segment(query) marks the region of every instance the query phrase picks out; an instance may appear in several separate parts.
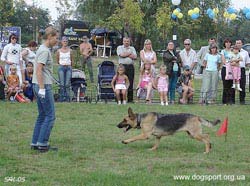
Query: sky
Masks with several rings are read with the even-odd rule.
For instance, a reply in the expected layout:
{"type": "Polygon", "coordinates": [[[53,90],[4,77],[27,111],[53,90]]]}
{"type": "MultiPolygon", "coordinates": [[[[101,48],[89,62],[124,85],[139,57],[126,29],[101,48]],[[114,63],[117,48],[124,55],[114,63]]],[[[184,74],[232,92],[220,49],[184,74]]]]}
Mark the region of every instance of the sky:
{"type": "MultiPolygon", "coordinates": [[[[33,1],[36,3],[36,6],[41,7],[45,9],[48,9],[52,18],[52,20],[56,20],[58,16],[58,11],[57,13],[55,6],[56,8],[56,0],[24,0],[30,5],[32,5],[33,1]]],[[[232,2],[233,7],[235,7],[237,9],[241,9],[245,7],[250,8],[250,0],[231,0],[232,2]]]]}

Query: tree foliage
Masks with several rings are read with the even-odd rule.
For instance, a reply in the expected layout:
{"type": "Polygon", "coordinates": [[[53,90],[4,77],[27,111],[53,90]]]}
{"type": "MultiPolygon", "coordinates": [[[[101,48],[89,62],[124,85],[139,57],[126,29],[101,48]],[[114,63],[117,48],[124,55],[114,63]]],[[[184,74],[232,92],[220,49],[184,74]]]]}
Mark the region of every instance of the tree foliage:
{"type": "Polygon", "coordinates": [[[113,26],[113,28],[118,30],[120,29],[124,29],[128,36],[132,36],[136,33],[145,33],[145,31],[142,26],[143,22],[144,13],[142,12],[140,8],[139,3],[132,0],[126,0],[122,2],[121,7],[117,7],[114,13],[107,19],[107,23],[113,26]]]}
{"type": "Polygon", "coordinates": [[[175,7],[172,4],[170,0],[167,1],[163,0],[108,0],[110,1],[102,0],[97,1],[93,0],[76,0],[78,5],[77,10],[80,19],[90,22],[91,27],[102,26],[117,30],[121,32],[125,31],[129,35],[133,36],[135,43],[133,44],[139,46],[136,48],[140,48],[146,38],[151,39],[155,48],[166,48],[163,45],[166,41],[172,39],[173,31],[174,26],[177,30],[178,42],[182,48],[183,39],[190,38],[193,42],[193,47],[197,49],[202,45],[207,44],[207,39],[210,37],[216,37],[220,42],[226,37],[236,38],[237,37],[242,37],[242,32],[245,36],[249,36],[248,28],[245,25],[250,23],[246,19],[239,17],[234,21],[228,21],[223,16],[224,11],[230,6],[231,0],[187,0],[182,0],[179,6],[184,17],[175,21],[171,19],[171,14],[175,7]],[[200,10],[200,17],[196,20],[192,20],[190,16],[188,16],[188,10],[195,8],[197,6],[200,10]],[[219,10],[218,16],[214,20],[210,19],[206,13],[207,8],[218,8],[219,10]]]}
{"type": "Polygon", "coordinates": [[[49,25],[49,15],[48,11],[32,5],[27,5],[25,1],[23,0],[18,0],[20,1],[15,1],[15,7],[14,5],[13,15],[9,17],[10,25],[11,26],[17,26],[21,27],[22,33],[22,43],[26,43],[30,40],[34,39],[33,36],[34,32],[38,32],[39,29],[44,28],[49,25]]]}
{"type": "Polygon", "coordinates": [[[0,0],[0,26],[7,26],[9,24],[10,20],[9,20],[12,15],[14,14],[13,1],[14,0],[0,0]]]}

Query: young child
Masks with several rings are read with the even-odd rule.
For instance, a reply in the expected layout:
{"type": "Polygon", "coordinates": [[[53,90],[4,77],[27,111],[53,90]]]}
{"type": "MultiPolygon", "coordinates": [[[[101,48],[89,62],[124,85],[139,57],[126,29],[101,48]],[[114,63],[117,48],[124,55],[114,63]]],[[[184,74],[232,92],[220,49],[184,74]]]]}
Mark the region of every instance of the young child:
{"type": "Polygon", "coordinates": [[[230,61],[232,72],[233,80],[233,84],[232,88],[235,89],[236,87],[238,91],[242,91],[242,89],[240,87],[241,71],[239,62],[242,61],[242,58],[239,53],[239,48],[236,46],[234,46],[233,49],[233,53],[231,54],[230,61]]]}
{"type": "Polygon", "coordinates": [[[168,105],[168,99],[167,95],[168,93],[168,89],[169,79],[167,74],[166,73],[166,67],[165,65],[161,65],[159,71],[160,69],[159,74],[156,79],[156,83],[154,83],[158,86],[157,87],[160,97],[161,105],[168,105]]]}
{"type": "Polygon", "coordinates": [[[121,99],[120,94],[122,94],[123,105],[127,103],[126,99],[127,95],[127,90],[129,86],[129,80],[127,76],[126,74],[125,76],[125,68],[121,63],[118,67],[116,75],[113,78],[111,83],[113,90],[114,91],[119,105],[121,104],[121,99]]]}
{"type": "Polygon", "coordinates": [[[142,67],[141,72],[139,78],[139,82],[137,86],[138,91],[137,93],[137,97],[139,101],[141,91],[144,90],[146,90],[146,103],[151,103],[151,93],[153,86],[153,74],[151,70],[151,64],[149,63],[144,63],[142,67]]]}
{"type": "Polygon", "coordinates": [[[181,104],[185,104],[189,101],[187,100],[192,97],[194,93],[194,90],[191,83],[192,79],[190,71],[190,67],[187,65],[186,64],[183,68],[183,72],[179,78],[177,84],[177,91],[181,96],[180,102],[181,104]]]}
{"type": "Polygon", "coordinates": [[[28,62],[26,66],[25,75],[25,80],[23,84],[24,95],[32,101],[33,101],[34,97],[33,88],[32,80],[33,72],[33,64],[32,62],[28,62]]]}
{"type": "Polygon", "coordinates": [[[20,100],[17,101],[22,102],[29,102],[29,100],[24,98],[23,94],[21,92],[19,77],[17,74],[17,69],[16,65],[11,65],[10,68],[10,73],[7,77],[7,83],[8,87],[7,94],[7,100],[10,100],[10,97],[14,95],[14,96],[20,100]]]}

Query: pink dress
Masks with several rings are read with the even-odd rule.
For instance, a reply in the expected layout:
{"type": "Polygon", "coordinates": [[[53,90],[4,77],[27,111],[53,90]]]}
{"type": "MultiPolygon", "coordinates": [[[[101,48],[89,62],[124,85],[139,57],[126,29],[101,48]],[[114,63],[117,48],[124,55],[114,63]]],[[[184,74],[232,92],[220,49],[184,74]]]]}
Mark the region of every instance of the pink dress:
{"type": "Polygon", "coordinates": [[[151,80],[152,77],[151,74],[144,74],[142,77],[142,79],[140,83],[140,88],[143,88],[144,89],[148,84],[151,80]]]}
{"type": "MultiPolygon", "coordinates": [[[[239,81],[241,78],[241,70],[239,64],[239,63],[235,66],[231,66],[232,72],[233,80],[239,81]]],[[[235,60],[240,58],[240,54],[232,54],[231,59],[231,60],[235,60]]]]}
{"type": "Polygon", "coordinates": [[[168,90],[168,77],[165,77],[159,76],[158,81],[157,87],[159,92],[167,92],[168,90]]]}

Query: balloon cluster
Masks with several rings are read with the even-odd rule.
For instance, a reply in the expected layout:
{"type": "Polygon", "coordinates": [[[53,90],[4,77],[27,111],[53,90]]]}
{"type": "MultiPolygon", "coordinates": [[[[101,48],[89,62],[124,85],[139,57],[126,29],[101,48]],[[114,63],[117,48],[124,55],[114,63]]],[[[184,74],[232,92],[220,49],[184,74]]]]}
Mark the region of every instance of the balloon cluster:
{"type": "Polygon", "coordinates": [[[206,12],[206,13],[210,19],[215,19],[219,12],[219,9],[217,8],[212,8],[214,9],[208,8],[206,12]]]}
{"type": "Polygon", "coordinates": [[[171,16],[172,18],[173,19],[177,19],[175,18],[182,19],[183,18],[183,14],[181,13],[181,9],[180,8],[176,8],[173,12],[171,16]]]}
{"type": "Polygon", "coordinates": [[[200,13],[200,9],[197,7],[188,11],[188,15],[192,18],[190,19],[197,20],[195,19],[199,18],[200,14],[198,13],[200,13]]]}
{"type": "Polygon", "coordinates": [[[250,8],[248,8],[244,7],[243,10],[243,14],[245,15],[246,19],[250,20],[250,8]]]}
{"type": "Polygon", "coordinates": [[[237,11],[237,10],[232,7],[230,7],[224,12],[223,16],[228,19],[231,20],[235,20],[237,17],[237,13],[236,15],[237,11]]]}

